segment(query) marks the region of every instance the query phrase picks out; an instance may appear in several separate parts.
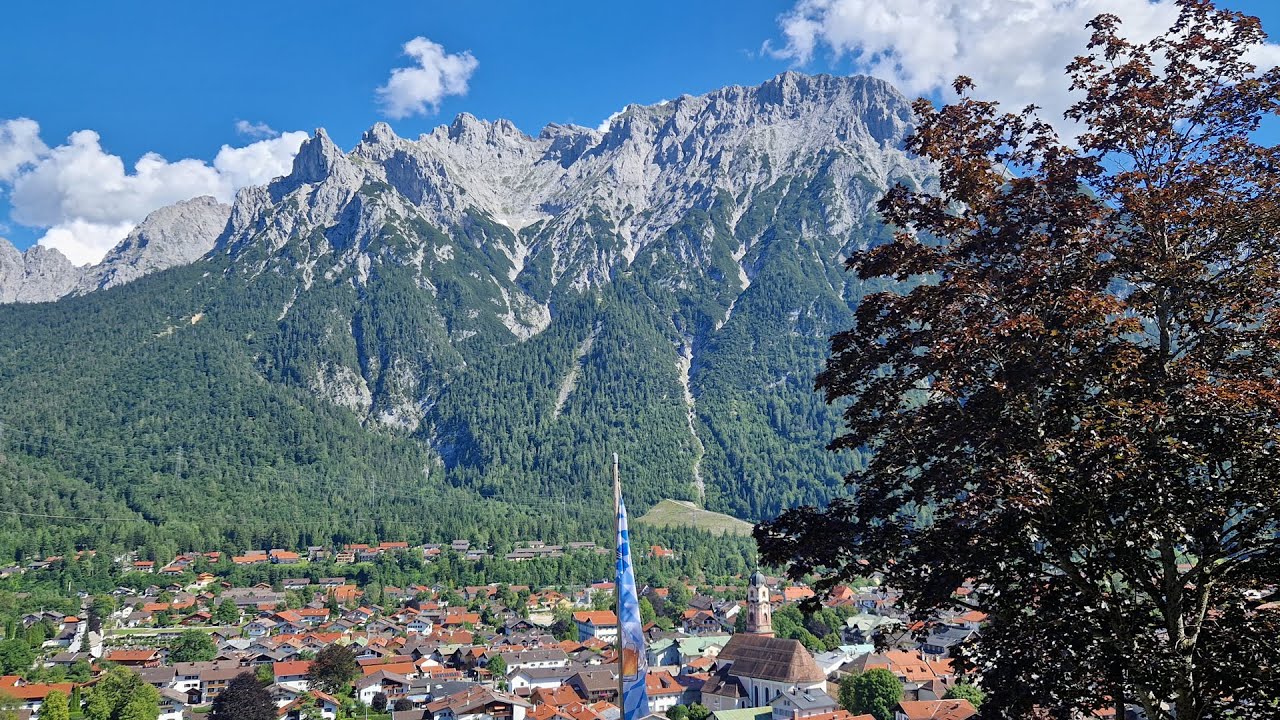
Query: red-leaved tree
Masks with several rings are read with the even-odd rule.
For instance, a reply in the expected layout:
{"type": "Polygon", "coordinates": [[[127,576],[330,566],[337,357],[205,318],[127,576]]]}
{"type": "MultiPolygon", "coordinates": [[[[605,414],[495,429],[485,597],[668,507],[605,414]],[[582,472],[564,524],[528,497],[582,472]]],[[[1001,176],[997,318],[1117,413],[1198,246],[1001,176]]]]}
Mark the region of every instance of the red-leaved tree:
{"type": "Polygon", "coordinates": [[[923,282],[911,292],[874,294],[861,302],[853,328],[832,338],[833,355],[817,383],[831,401],[846,401],[847,432],[833,441],[832,449],[869,448],[873,459],[849,476],[852,494],[822,509],[797,508],[756,530],[763,554],[798,577],[817,572],[826,586],[877,571],[921,614],[968,602],[989,614],[990,623],[959,660],[989,691],[984,717],[1071,716],[1104,708],[1143,707],[1150,718],[1274,718],[1280,716],[1280,614],[1274,607],[1280,575],[1280,447],[1280,184],[1280,150],[1255,142],[1258,124],[1280,108],[1280,69],[1257,70],[1248,56],[1265,38],[1257,19],[1184,0],[1176,24],[1151,42],[1130,43],[1113,15],[1094,19],[1088,52],[1066,68],[1079,100],[1066,114],[1078,135],[1066,141],[1031,109],[1011,114],[971,97],[967,79],[956,81],[961,100],[940,109],[920,100],[910,150],[937,163],[940,194],[894,188],[878,206],[898,232],[892,242],[855,255],[848,265],[862,279],[918,277],[923,282]],[[969,578],[980,590],[966,601],[952,593],[969,578]]]}

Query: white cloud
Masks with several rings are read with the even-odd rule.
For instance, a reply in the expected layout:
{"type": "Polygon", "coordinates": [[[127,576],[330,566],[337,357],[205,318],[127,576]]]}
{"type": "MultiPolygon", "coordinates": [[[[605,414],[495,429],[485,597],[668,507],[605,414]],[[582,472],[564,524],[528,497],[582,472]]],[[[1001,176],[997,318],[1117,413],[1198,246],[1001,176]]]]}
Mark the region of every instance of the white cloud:
{"type": "MultiPolygon", "coordinates": [[[[1169,28],[1179,12],[1174,0],[1007,0],[1000,2],[971,0],[800,0],[778,20],[786,42],[782,47],[764,46],[773,56],[790,58],[804,65],[824,48],[837,58],[850,57],[857,70],[888,80],[910,97],[940,91],[949,95],[950,82],[960,74],[975,79],[977,96],[997,100],[1012,110],[1032,103],[1042,107],[1044,118],[1057,122],[1072,100],[1064,70],[1073,57],[1084,53],[1090,32],[1084,25],[1100,13],[1113,13],[1123,20],[1122,32],[1131,39],[1144,42],[1169,28]]],[[[1254,56],[1259,64],[1270,66],[1280,60],[1280,46],[1269,45],[1254,56]]]]}
{"type": "Polygon", "coordinates": [[[309,136],[303,130],[283,133],[273,139],[260,141],[241,147],[222,146],[213,163],[229,190],[226,197],[231,198],[237,189],[247,186],[264,184],[277,177],[287,174],[290,170],[293,158],[297,153],[301,145],[309,136]]]}
{"type": "Polygon", "coordinates": [[[241,119],[236,121],[235,126],[236,132],[247,137],[256,138],[271,138],[276,137],[281,134],[264,122],[252,122],[241,119]]]}
{"type": "Polygon", "coordinates": [[[596,131],[602,133],[607,133],[614,120],[622,116],[630,106],[629,105],[611,114],[597,126],[596,131]]]}
{"type": "Polygon", "coordinates": [[[39,126],[34,120],[23,118],[0,121],[0,181],[11,181],[23,167],[32,164],[49,150],[39,138],[39,126]]]}
{"type": "Polygon", "coordinates": [[[441,45],[419,36],[404,44],[402,52],[416,61],[416,66],[393,69],[387,83],[376,90],[383,111],[387,116],[398,119],[412,115],[435,113],[443,97],[467,93],[470,77],[479,63],[469,51],[449,55],[441,45]]]}
{"type": "Polygon", "coordinates": [[[207,194],[228,203],[241,186],[261,184],[290,171],[292,159],[307,134],[293,132],[238,148],[224,145],[211,164],[197,159],[183,159],[171,162],[154,153],[147,153],[128,171],[122,159],[103,150],[98,133],[86,129],[73,133],[64,144],[49,149],[38,138],[38,124],[27,120],[22,133],[0,133],[0,158],[18,158],[22,160],[9,175],[0,177],[10,189],[11,219],[21,224],[46,230],[39,243],[59,249],[76,264],[96,262],[151,211],[176,202],[207,194]]]}

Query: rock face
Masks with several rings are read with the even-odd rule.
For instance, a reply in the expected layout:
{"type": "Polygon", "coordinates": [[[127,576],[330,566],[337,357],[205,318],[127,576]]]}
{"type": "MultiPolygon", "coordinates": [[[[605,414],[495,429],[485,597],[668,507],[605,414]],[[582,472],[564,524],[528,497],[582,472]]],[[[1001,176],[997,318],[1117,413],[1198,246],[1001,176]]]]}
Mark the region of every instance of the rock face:
{"type": "Polygon", "coordinates": [[[96,265],[87,268],[76,290],[78,294],[111,287],[129,282],[149,273],[192,262],[212,249],[218,236],[224,228],[230,215],[230,207],[209,196],[202,196],[154,211],[96,265]]]}
{"type": "Polygon", "coordinates": [[[130,282],[149,273],[192,262],[212,249],[218,236],[226,225],[232,208],[206,196],[181,202],[152,212],[119,244],[108,253],[100,263],[90,266],[76,267],[57,250],[36,245],[21,253],[6,241],[0,239],[0,303],[19,302],[50,302],[68,295],[78,295],[130,282]]]}
{"type": "MultiPolygon", "coordinates": [[[[411,341],[398,330],[377,333],[384,341],[373,355],[360,350],[360,310],[308,309],[307,318],[326,317],[325,341],[334,347],[292,372],[319,394],[387,423],[416,429],[451,373],[465,364],[457,345],[477,336],[525,341],[547,329],[563,297],[603,289],[621,273],[643,268],[652,281],[689,296],[680,302],[699,304],[717,329],[726,323],[758,273],[786,245],[792,260],[817,261],[816,274],[844,286],[840,263],[879,226],[872,205],[893,182],[929,183],[929,168],[900,149],[913,118],[907,101],[887,83],[867,77],[806,76],[788,71],[757,87],[733,87],[650,106],[628,106],[604,130],[553,124],[531,138],[507,120],[484,121],[467,114],[414,140],[400,138],[383,122],[371,127],[352,151],[344,153],[322,129],[302,145],[289,176],[239,192],[217,248],[242,275],[296,277],[298,282],[278,313],[282,323],[306,304],[313,286],[349,285],[356,295],[370,295],[391,276],[403,277],[431,298],[422,305],[411,341]],[[778,218],[778,208],[786,204],[806,207],[804,217],[778,218]],[[779,234],[777,221],[798,223],[779,234]],[[357,366],[335,360],[342,356],[357,358],[357,366]],[[354,337],[346,346],[333,338],[354,337]]],[[[685,315],[674,322],[686,369],[697,366],[699,319],[685,315]]]]}
{"type": "Polygon", "coordinates": [[[52,301],[70,293],[76,288],[81,276],[81,270],[71,264],[69,260],[57,250],[37,245],[22,253],[6,240],[0,239],[0,303],[24,302],[28,303],[52,301]]]}
{"type": "Polygon", "coordinates": [[[344,155],[321,129],[302,147],[289,177],[241,192],[226,241],[233,248],[262,241],[279,248],[301,227],[342,227],[345,249],[358,248],[387,220],[418,217],[437,227],[450,228],[483,219],[498,227],[485,238],[508,259],[507,273],[513,282],[541,260],[551,271],[539,279],[580,289],[605,282],[614,268],[631,263],[642,248],[660,238],[692,208],[723,202],[736,223],[759,195],[781,179],[825,169],[835,180],[826,219],[829,231],[844,232],[861,222],[869,204],[894,180],[926,178],[928,169],[898,149],[911,121],[909,105],[889,84],[867,77],[806,76],[789,71],[758,87],[730,87],[698,97],[685,96],[653,106],[630,106],[613,119],[604,133],[583,127],[551,125],[532,138],[507,121],[486,122],[465,114],[414,141],[397,137],[383,122],[368,130],[352,152],[344,155]],[[586,226],[609,230],[621,240],[612,247],[583,241],[586,226]],[[263,223],[268,208],[275,209],[273,222],[263,223]]]}

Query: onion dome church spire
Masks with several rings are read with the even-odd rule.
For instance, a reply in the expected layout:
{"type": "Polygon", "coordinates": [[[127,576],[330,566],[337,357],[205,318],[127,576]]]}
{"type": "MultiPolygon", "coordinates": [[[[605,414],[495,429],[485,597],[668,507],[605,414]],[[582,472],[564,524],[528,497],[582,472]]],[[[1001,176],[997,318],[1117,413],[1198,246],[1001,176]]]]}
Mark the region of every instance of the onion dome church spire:
{"type": "Polygon", "coordinates": [[[774,636],[771,621],[771,608],[768,589],[765,578],[761,572],[757,571],[752,575],[748,589],[748,613],[746,627],[746,632],[750,634],[772,637],[774,636]]]}

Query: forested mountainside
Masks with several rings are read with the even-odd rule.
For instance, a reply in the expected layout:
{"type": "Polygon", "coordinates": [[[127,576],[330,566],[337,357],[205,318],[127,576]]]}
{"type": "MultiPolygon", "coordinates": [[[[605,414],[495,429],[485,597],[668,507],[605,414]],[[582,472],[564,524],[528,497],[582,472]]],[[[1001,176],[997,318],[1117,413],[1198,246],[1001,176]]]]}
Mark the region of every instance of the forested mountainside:
{"type": "Polygon", "coordinates": [[[825,452],[840,419],[811,389],[832,333],[849,325],[864,287],[841,266],[852,249],[888,239],[873,206],[890,184],[928,185],[929,169],[899,150],[911,122],[909,103],[889,85],[871,78],[784,74],[757,87],[733,87],[650,106],[630,106],[603,131],[554,125],[530,138],[505,121],[485,122],[466,115],[413,141],[379,123],[346,153],[321,130],[303,146],[289,176],[240,192],[211,251],[198,260],[55,303],[0,306],[0,421],[4,422],[0,491],[12,513],[0,518],[0,555],[60,551],[72,543],[115,542],[179,549],[385,538],[509,543],[518,539],[603,539],[610,524],[608,455],[619,452],[631,510],[636,516],[662,498],[688,499],[747,520],[771,517],[784,507],[827,500],[854,458],[825,452]]]}

